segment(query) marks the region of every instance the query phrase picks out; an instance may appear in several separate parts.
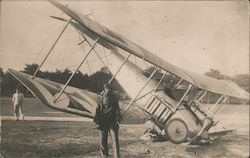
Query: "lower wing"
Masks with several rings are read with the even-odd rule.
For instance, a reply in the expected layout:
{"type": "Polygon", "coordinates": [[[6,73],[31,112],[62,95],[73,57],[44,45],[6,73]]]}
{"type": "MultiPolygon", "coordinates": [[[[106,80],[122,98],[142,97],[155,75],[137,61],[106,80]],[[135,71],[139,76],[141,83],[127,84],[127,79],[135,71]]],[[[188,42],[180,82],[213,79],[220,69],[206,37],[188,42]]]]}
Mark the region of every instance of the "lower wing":
{"type": "MultiPolygon", "coordinates": [[[[93,119],[95,115],[95,111],[98,104],[98,99],[99,95],[95,93],[70,86],[67,86],[62,94],[57,101],[54,101],[57,96],[58,96],[64,85],[59,83],[44,79],[37,77],[33,78],[33,76],[11,69],[7,71],[20,82],[37,98],[44,104],[51,108],[68,113],[74,114],[93,119]]],[[[144,123],[146,119],[145,115],[143,113],[140,109],[134,107],[129,110],[128,114],[123,118],[122,123],[131,124],[144,123]]],[[[127,103],[120,101],[121,111],[126,107],[127,103]]]]}

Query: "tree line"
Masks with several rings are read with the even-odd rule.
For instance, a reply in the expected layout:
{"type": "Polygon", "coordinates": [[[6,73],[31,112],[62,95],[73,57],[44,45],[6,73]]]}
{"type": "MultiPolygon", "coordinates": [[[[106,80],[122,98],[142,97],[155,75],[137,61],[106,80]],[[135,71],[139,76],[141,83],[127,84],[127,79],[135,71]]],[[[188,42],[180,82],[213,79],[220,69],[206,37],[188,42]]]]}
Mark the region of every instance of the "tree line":
{"type": "MultiPolygon", "coordinates": [[[[69,86],[71,86],[82,89],[86,89],[93,92],[97,93],[101,93],[103,89],[103,85],[109,81],[111,79],[112,75],[107,69],[106,67],[102,67],[101,70],[89,75],[80,71],[77,71],[72,79],[69,84],[69,86]]],[[[23,92],[25,96],[32,96],[32,94],[8,72],[4,72],[2,68],[0,68],[1,93],[1,96],[12,96],[15,91],[16,87],[20,87],[23,92]]],[[[47,71],[38,71],[38,72],[36,76],[41,78],[46,79],[57,82],[63,84],[65,84],[73,72],[67,68],[63,70],[47,71]]],[[[122,88],[116,80],[112,81],[112,86],[115,92],[120,92],[118,97],[126,97],[126,95],[122,88]]],[[[28,74],[33,75],[37,68],[38,68],[38,64],[26,64],[25,68],[21,72],[27,73],[28,74]]]]}

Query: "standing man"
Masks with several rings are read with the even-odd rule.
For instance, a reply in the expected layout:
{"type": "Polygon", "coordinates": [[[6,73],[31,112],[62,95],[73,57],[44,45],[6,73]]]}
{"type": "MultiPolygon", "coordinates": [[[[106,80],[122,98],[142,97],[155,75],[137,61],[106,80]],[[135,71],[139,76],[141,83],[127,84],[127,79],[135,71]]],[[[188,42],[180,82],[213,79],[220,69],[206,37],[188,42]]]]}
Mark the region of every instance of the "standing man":
{"type": "Polygon", "coordinates": [[[19,88],[16,88],[16,92],[13,94],[12,101],[14,108],[14,116],[17,122],[19,119],[19,115],[23,121],[24,119],[24,118],[22,110],[22,104],[24,99],[24,95],[19,91],[19,88]]]}
{"type": "Polygon", "coordinates": [[[104,91],[98,103],[98,107],[96,108],[96,112],[94,120],[95,124],[96,122],[96,127],[100,132],[100,151],[101,157],[105,157],[104,158],[108,157],[108,133],[110,133],[112,140],[113,145],[114,155],[115,158],[119,158],[120,157],[119,144],[118,132],[119,128],[119,123],[121,120],[120,108],[119,107],[118,99],[116,99],[110,88],[108,84],[104,84],[104,91]]]}

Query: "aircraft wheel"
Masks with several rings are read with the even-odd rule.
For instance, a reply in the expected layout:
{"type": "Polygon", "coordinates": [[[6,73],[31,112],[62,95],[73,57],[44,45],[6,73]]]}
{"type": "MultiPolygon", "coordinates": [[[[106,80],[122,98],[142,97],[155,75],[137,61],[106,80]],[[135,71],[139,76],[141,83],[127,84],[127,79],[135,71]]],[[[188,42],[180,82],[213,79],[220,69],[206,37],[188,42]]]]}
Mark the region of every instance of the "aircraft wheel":
{"type": "Polygon", "coordinates": [[[170,141],[176,144],[179,144],[185,142],[187,139],[188,132],[188,128],[186,124],[182,119],[178,118],[174,118],[168,122],[165,128],[165,132],[167,136],[170,141]]]}

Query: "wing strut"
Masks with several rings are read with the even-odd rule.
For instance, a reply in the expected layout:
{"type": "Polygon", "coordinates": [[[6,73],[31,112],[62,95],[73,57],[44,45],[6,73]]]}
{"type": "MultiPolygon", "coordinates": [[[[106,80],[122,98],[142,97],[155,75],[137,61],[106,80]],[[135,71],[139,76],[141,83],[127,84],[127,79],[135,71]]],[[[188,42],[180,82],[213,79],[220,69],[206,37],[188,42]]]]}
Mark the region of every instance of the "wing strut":
{"type": "MultiPolygon", "coordinates": [[[[217,104],[219,104],[220,101],[223,99],[223,101],[221,102],[222,104],[225,103],[228,98],[227,96],[223,95],[218,100],[215,104],[214,106],[216,106],[217,104]],[[224,99],[223,98],[224,98],[224,99]]],[[[213,114],[216,114],[219,111],[219,109],[221,109],[221,108],[223,105],[221,105],[214,111],[213,114]]]]}
{"type": "MultiPolygon", "coordinates": [[[[85,55],[85,49],[83,43],[87,40],[85,39],[81,42],[77,44],[80,45],[81,45],[81,46],[83,50],[85,55]]],[[[86,60],[87,65],[89,70],[89,73],[92,74],[90,66],[88,60],[86,60]]],[[[81,37],[79,33],[79,36],[78,36],[81,41],[81,37]]],[[[90,45],[90,47],[91,47],[91,46],[90,45]]]]}
{"type": "Polygon", "coordinates": [[[82,61],[74,72],[70,77],[62,89],[58,95],[55,99],[54,101],[55,103],[62,94],[69,83],[72,79],[75,74],[79,69],[82,65],[88,56],[92,51],[97,43],[99,39],[99,36],[95,41],[88,53],[87,53],[82,61]]]}
{"type": "MultiPolygon", "coordinates": [[[[200,97],[204,90],[201,90],[196,96],[194,99],[194,100],[198,100],[199,96],[200,97]]],[[[192,101],[191,100],[191,102],[192,102],[192,101]]]]}
{"type": "Polygon", "coordinates": [[[176,111],[181,104],[183,100],[187,95],[190,90],[191,90],[192,86],[190,83],[189,86],[187,90],[180,100],[175,109],[174,112],[176,112],[176,111]]]}
{"type": "Polygon", "coordinates": [[[140,94],[144,89],[154,75],[159,69],[160,68],[156,68],[152,73],[143,86],[137,94],[128,105],[125,109],[122,115],[124,115],[127,111],[129,108],[134,102],[140,94]]]}
{"type": "Polygon", "coordinates": [[[155,88],[149,91],[135,100],[134,102],[135,102],[141,99],[146,96],[152,92],[154,92],[155,93],[162,82],[164,78],[166,75],[166,71],[164,71],[164,73],[161,78],[159,82],[158,83],[155,88]]]}
{"type": "Polygon", "coordinates": [[[157,85],[154,90],[155,93],[162,82],[164,78],[166,75],[166,70],[163,75],[157,85]]]}
{"type": "Polygon", "coordinates": [[[225,96],[224,101],[223,99],[222,104],[226,104],[226,100],[227,101],[229,97],[227,96],[225,96]]]}
{"type": "Polygon", "coordinates": [[[249,101],[244,99],[242,105],[246,105],[248,102],[249,101]]]}
{"type": "Polygon", "coordinates": [[[72,18],[69,20],[68,20],[67,24],[65,26],[56,40],[47,54],[42,62],[36,70],[32,78],[34,78],[35,77],[37,73],[40,69],[48,57],[49,55],[52,51],[57,43],[64,32],[69,24],[71,22],[72,18]]]}
{"type": "Polygon", "coordinates": [[[204,90],[200,90],[198,93],[198,94],[195,95],[194,99],[191,99],[189,103],[190,106],[194,100],[198,100],[199,96],[200,97],[204,90]]]}
{"type": "Polygon", "coordinates": [[[200,99],[196,100],[200,102],[204,97],[207,93],[207,91],[204,91],[203,95],[198,98],[200,99]]]}
{"type": "Polygon", "coordinates": [[[130,53],[124,60],[123,62],[116,72],[109,81],[108,84],[110,84],[115,78],[120,71],[121,69],[124,65],[128,59],[131,55],[130,53]]]}
{"type": "Polygon", "coordinates": [[[135,102],[141,99],[149,94],[153,92],[155,92],[155,90],[153,89],[149,91],[135,100],[134,102],[135,102]]]}
{"type": "Polygon", "coordinates": [[[215,104],[215,105],[219,104],[221,100],[226,96],[224,95],[222,95],[217,101],[215,104]]]}
{"type": "Polygon", "coordinates": [[[135,102],[141,99],[149,94],[149,93],[154,92],[155,93],[162,82],[164,78],[166,75],[166,71],[165,71],[160,80],[154,89],[151,90],[146,93],[142,96],[136,99],[135,102]]]}
{"type": "MultiPolygon", "coordinates": [[[[132,54],[128,54],[128,56],[124,59],[122,63],[115,73],[115,75],[114,73],[112,77],[109,81],[108,84],[110,84],[115,78],[122,68],[127,61],[131,55],[132,54]]],[[[102,91],[100,95],[102,95],[104,91],[102,91]]],[[[111,72],[111,71],[110,70],[110,72],[111,72]]]]}
{"type": "Polygon", "coordinates": [[[172,90],[175,90],[180,84],[183,80],[183,78],[181,78],[178,82],[173,88],[172,90]]]}
{"type": "Polygon", "coordinates": [[[216,122],[214,118],[214,115],[207,109],[197,100],[193,100],[195,101],[193,102],[199,106],[194,107],[207,117],[212,118],[210,119],[214,119],[214,122],[216,122]]]}

